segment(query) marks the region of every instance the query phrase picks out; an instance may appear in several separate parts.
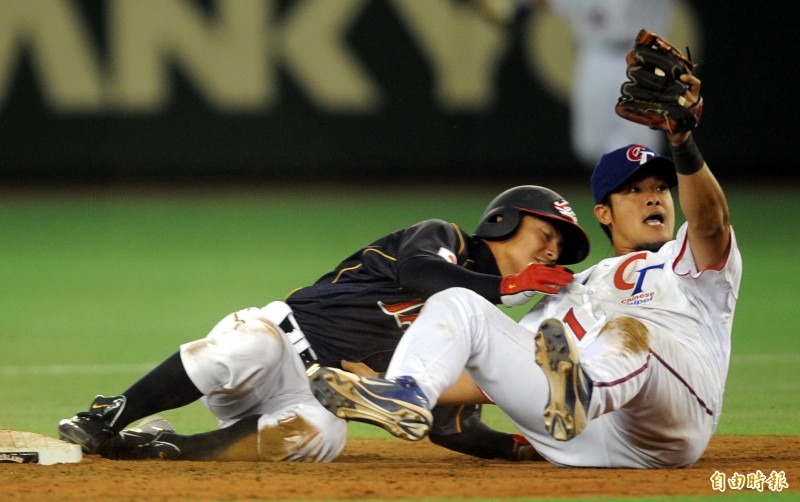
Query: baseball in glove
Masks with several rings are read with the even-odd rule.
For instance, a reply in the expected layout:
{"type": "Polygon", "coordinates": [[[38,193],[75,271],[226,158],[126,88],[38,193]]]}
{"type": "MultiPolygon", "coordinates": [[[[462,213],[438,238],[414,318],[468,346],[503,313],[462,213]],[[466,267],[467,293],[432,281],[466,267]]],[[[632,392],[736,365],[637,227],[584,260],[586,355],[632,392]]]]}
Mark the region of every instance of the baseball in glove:
{"type": "Polygon", "coordinates": [[[620,97],[615,108],[616,113],[623,118],[645,125],[653,129],[660,129],[670,133],[680,133],[692,130],[699,124],[703,106],[702,98],[688,106],[683,95],[690,87],[679,79],[681,75],[691,73],[696,65],[689,58],[657,34],[641,29],[637,36],[632,50],[627,53],[627,81],[622,84],[620,97]]]}

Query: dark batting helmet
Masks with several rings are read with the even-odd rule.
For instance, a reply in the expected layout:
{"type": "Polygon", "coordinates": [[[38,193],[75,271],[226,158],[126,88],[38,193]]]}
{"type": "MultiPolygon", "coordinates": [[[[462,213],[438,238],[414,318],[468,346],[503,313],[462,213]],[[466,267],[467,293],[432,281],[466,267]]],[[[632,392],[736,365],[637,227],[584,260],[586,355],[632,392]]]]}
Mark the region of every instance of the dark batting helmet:
{"type": "Polygon", "coordinates": [[[567,201],[559,194],[549,189],[540,186],[526,185],[512,188],[502,193],[492,200],[481,217],[474,236],[490,240],[501,240],[509,237],[517,230],[523,214],[530,214],[547,220],[561,233],[563,240],[563,247],[557,263],[564,265],[579,263],[588,256],[590,248],[589,240],[584,230],[579,226],[577,217],[567,201]]]}

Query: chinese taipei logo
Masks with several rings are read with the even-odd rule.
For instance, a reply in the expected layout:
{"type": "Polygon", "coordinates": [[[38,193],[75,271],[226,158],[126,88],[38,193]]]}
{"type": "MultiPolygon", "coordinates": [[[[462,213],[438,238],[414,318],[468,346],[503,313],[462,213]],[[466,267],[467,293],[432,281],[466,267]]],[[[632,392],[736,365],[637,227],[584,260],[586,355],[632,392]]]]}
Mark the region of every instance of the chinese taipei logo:
{"type": "Polygon", "coordinates": [[[656,153],[647,149],[647,148],[641,145],[632,145],[626,152],[626,156],[629,161],[634,162],[638,162],[641,166],[647,162],[652,158],[656,156],[656,153]]]}
{"type": "Polygon", "coordinates": [[[631,295],[623,299],[619,302],[626,305],[638,305],[650,302],[655,298],[655,291],[644,291],[643,286],[646,275],[651,271],[655,269],[664,269],[663,263],[646,267],[641,269],[628,271],[635,262],[646,260],[647,252],[642,252],[633,255],[624,260],[618,268],[614,276],[614,284],[616,288],[622,291],[627,291],[631,290],[631,295]]]}

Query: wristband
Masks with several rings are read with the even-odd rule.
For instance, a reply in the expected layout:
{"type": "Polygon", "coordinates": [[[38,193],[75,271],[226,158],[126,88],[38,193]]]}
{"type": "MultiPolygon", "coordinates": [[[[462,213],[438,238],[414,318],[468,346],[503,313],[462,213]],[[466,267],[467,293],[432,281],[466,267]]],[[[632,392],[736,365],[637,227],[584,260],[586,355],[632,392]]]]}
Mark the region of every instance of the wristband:
{"type": "Polygon", "coordinates": [[[699,171],[703,166],[705,162],[692,136],[688,136],[690,137],[680,145],[676,146],[671,146],[671,150],[675,164],[676,172],[683,175],[690,175],[699,171]]]}

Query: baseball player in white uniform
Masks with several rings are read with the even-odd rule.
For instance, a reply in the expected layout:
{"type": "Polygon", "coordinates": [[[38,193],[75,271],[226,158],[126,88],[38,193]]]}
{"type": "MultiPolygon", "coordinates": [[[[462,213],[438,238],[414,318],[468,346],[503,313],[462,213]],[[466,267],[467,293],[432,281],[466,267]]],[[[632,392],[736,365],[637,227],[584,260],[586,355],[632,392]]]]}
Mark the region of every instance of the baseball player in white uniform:
{"type": "MultiPolygon", "coordinates": [[[[554,464],[568,466],[643,468],[672,468],[692,465],[702,455],[719,421],[730,356],[732,323],[742,272],[742,263],[722,190],[700,154],[690,132],[667,133],[674,162],[641,145],[628,145],[604,155],[591,177],[596,217],[610,238],[616,254],[582,272],[556,294],[544,297],[518,324],[484,300],[464,289],[449,289],[430,298],[423,313],[401,341],[384,380],[359,378],[339,370],[322,368],[311,379],[316,397],[330,410],[347,419],[349,409],[358,409],[360,420],[382,426],[401,424],[406,439],[424,438],[431,404],[451,399],[445,391],[465,368],[485,396],[500,407],[539,453],[554,464]],[[674,239],[675,211],[670,188],[677,184],[680,192],[680,206],[686,218],[674,239]]],[[[687,107],[699,101],[700,80],[688,74],[680,78],[689,86],[687,107]]]]}

